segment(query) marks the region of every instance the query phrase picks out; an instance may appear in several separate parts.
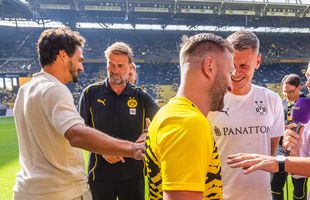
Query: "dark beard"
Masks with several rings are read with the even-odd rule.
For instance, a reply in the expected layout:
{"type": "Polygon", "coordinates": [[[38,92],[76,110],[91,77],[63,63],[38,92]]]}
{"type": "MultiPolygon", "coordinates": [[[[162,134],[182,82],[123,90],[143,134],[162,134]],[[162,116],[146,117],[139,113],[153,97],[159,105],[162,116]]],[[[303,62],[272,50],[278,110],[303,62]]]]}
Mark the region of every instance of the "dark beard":
{"type": "Polygon", "coordinates": [[[78,73],[80,72],[76,71],[75,73],[74,68],[74,67],[71,61],[70,62],[70,73],[72,78],[72,82],[75,83],[79,82],[78,81],[78,73]]]}
{"type": "Polygon", "coordinates": [[[74,73],[72,76],[72,82],[77,83],[78,82],[78,78],[74,73]]]}
{"type": "Polygon", "coordinates": [[[226,90],[227,90],[224,86],[221,79],[219,73],[216,77],[216,81],[215,81],[213,89],[210,91],[211,105],[211,111],[218,111],[223,109],[224,107],[224,98],[226,90]],[[215,87],[218,86],[220,87],[215,87]]]}

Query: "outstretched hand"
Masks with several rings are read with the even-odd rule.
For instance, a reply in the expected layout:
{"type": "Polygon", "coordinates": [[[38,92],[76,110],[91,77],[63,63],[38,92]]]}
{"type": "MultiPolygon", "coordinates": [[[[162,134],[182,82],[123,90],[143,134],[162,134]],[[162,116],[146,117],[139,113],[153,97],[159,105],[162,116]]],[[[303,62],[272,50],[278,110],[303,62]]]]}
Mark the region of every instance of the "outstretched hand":
{"type": "Polygon", "coordinates": [[[144,143],[146,139],[146,135],[148,131],[147,129],[144,129],[142,133],[136,141],[136,143],[144,143]]]}
{"type": "Polygon", "coordinates": [[[138,143],[145,143],[146,137],[146,133],[142,133],[139,137],[135,142],[138,143]]]}
{"type": "Polygon", "coordinates": [[[133,148],[133,158],[137,160],[142,160],[144,157],[144,153],[145,145],[146,135],[148,130],[146,129],[144,130],[143,131],[143,132],[135,142],[133,148]]]}
{"type": "Polygon", "coordinates": [[[145,144],[144,142],[141,142],[137,143],[133,143],[132,148],[131,146],[132,155],[131,157],[137,160],[142,160],[144,157],[144,152],[145,144]]]}
{"type": "Polygon", "coordinates": [[[274,158],[275,157],[258,154],[254,154],[240,153],[238,154],[230,155],[226,158],[228,158],[227,163],[228,164],[233,168],[241,168],[245,170],[243,174],[249,174],[255,171],[260,170],[261,170],[274,173],[279,171],[278,166],[278,165],[274,158]]]}

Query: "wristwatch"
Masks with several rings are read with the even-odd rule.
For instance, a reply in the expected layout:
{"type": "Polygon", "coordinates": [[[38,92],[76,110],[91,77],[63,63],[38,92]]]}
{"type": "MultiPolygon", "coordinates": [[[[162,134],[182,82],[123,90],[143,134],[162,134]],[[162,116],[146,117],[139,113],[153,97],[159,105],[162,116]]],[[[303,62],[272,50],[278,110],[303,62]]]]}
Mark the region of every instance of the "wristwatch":
{"type": "Polygon", "coordinates": [[[276,155],[275,158],[275,160],[278,164],[279,171],[278,172],[282,173],[280,172],[285,172],[285,166],[286,156],[282,155],[276,155]]]}

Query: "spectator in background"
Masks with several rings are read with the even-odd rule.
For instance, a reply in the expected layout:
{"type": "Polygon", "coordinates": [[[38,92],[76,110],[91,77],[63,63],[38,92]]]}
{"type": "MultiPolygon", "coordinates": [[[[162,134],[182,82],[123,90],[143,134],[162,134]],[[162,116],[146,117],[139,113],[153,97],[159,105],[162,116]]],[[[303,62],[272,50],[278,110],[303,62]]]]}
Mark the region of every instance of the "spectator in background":
{"type": "Polygon", "coordinates": [[[0,116],[5,116],[6,114],[7,107],[0,102],[0,116]]]}
{"type": "Polygon", "coordinates": [[[232,45],[234,49],[234,63],[235,69],[231,75],[232,85],[231,91],[224,96],[224,110],[217,112],[210,112],[208,118],[211,122],[215,140],[218,146],[222,164],[223,199],[228,200],[247,200],[251,199],[256,200],[260,199],[267,200],[271,200],[270,185],[270,176],[262,172],[248,176],[244,176],[241,170],[237,170],[229,168],[226,163],[226,158],[229,154],[241,152],[256,153],[260,153],[268,155],[274,155],[280,137],[284,131],[284,119],[283,108],[280,96],[276,93],[268,89],[252,84],[254,73],[260,66],[261,57],[259,53],[259,40],[253,32],[247,31],[238,31],[229,36],[227,39],[232,45]],[[247,188],[250,184],[255,189],[247,188]]]}
{"type": "Polygon", "coordinates": [[[59,199],[90,200],[92,199],[84,169],[84,161],[81,148],[101,154],[108,154],[118,156],[126,156],[142,159],[142,144],[137,144],[130,142],[113,138],[103,133],[91,128],[85,126],[84,121],[75,108],[72,95],[65,84],[71,81],[77,82],[79,73],[84,71],[82,63],[84,59],[82,50],[85,40],[78,32],[74,32],[65,26],[60,28],[48,29],[42,32],[37,44],[37,50],[42,68],[41,72],[34,74],[32,80],[22,86],[19,90],[16,100],[14,110],[14,114],[19,146],[19,159],[21,167],[21,171],[16,174],[16,183],[14,187],[14,200],[44,200],[59,199]]]}
{"type": "MultiPolygon", "coordinates": [[[[284,76],[281,83],[282,85],[282,91],[285,98],[283,102],[285,121],[285,128],[287,129],[292,122],[292,109],[294,105],[298,98],[306,96],[301,93],[302,86],[300,77],[296,74],[291,74],[284,76]]],[[[283,189],[288,175],[285,171],[284,173],[277,173],[273,174],[271,184],[271,188],[273,200],[284,200],[284,193],[283,189]]],[[[296,178],[292,177],[292,182],[294,187],[293,198],[295,200],[306,200],[307,192],[307,178],[296,178]]],[[[280,140],[278,146],[276,155],[286,155],[286,151],[282,147],[283,136],[280,140]]]]}
{"type": "Polygon", "coordinates": [[[128,81],[133,85],[134,85],[137,79],[137,77],[138,77],[135,63],[132,63],[132,65],[130,69],[130,71],[128,77],[128,81]]]}
{"type": "Polygon", "coordinates": [[[176,96],[169,101],[167,105],[163,106],[156,115],[149,128],[149,132],[147,133],[145,162],[147,167],[147,175],[149,187],[149,199],[190,200],[213,199],[222,199],[221,166],[218,153],[217,148],[211,133],[210,125],[206,117],[209,111],[216,111],[223,108],[223,98],[225,94],[230,86],[230,75],[233,69],[232,48],[230,44],[222,38],[212,34],[203,33],[188,37],[184,37],[181,47],[180,54],[181,78],[181,83],[176,96]]]}
{"type": "MultiPolygon", "coordinates": [[[[141,136],[140,140],[146,136],[141,134],[146,127],[146,119],[152,119],[157,111],[158,107],[152,98],[139,87],[132,85],[128,82],[128,74],[132,71],[133,53],[131,49],[127,44],[120,42],[116,42],[107,48],[105,52],[107,63],[108,78],[103,81],[90,85],[85,88],[81,96],[80,105],[80,113],[87,125],[107,133],[111,136],[132,141],[136,141],[141,136]]],[[[130,159],[125,159],[120,156],[113,156],[105,154],[101,155],[95,152],[90,154],[89,166],[88,170],[89,174],[89,183],[94,200],[114,200],[117,198],[120,200],[143,200],[145,195],[144,186],[143,162],[130,159]]]]}

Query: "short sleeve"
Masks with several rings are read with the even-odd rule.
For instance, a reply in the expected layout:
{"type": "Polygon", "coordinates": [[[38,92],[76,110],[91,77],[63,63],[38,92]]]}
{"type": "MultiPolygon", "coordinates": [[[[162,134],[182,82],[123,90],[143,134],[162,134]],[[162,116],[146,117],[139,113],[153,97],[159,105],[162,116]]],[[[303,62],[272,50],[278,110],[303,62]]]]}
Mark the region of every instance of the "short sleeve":
{"type": "Polygon", "coordinates": [[[209,166],[212,148],[207,145],[209,143],[205,137],[209,128],[198,124],[205,124],[206,123],[200,123],[194,119],[185,119],[182,124],[170,127],[168,124],[159,130],[167,134],[158,134],[161,135],[165,135],[161,138],[158,138],[158,154],[160,154],[160,158],[162,178],[162,184],[163,190],[176,190],[199,191],[203,192],[205,189],[205,185],[207,166],[209,166]]]}
{"type": "Polygon", "coordinates": [[[49,88],[43,93],[42,98],[42,103],[45,105],[42,105],[44,111],[50,122],[55,129],[60,133],[64,135],[67,130],[76,124],[84,124],[84,121],[79,114],[74,104],[73,97],[69,90],[64,86],[60,85],[56,85],[49,88]]]}
{"type": "Polygon", "coordinates": [[[271,134],[271,138],[275,137],[279,137],[283,135],[284,134],[285,122],[284,118],[283,105],[280,97],[278,94],[274,94],[275,96],[273,97],[274,101],[274,104],[272,104],[274,107],[274,121],[272,127],[271,134]]]}
{"type": "Polygon", "coordinates": [[[144,99],[144,107],[146,111],[146,117],[150,119],[151,121],[159,109],[159,107],[158,106],[150,95],[146,93],[143,93],[144,99]]]}

